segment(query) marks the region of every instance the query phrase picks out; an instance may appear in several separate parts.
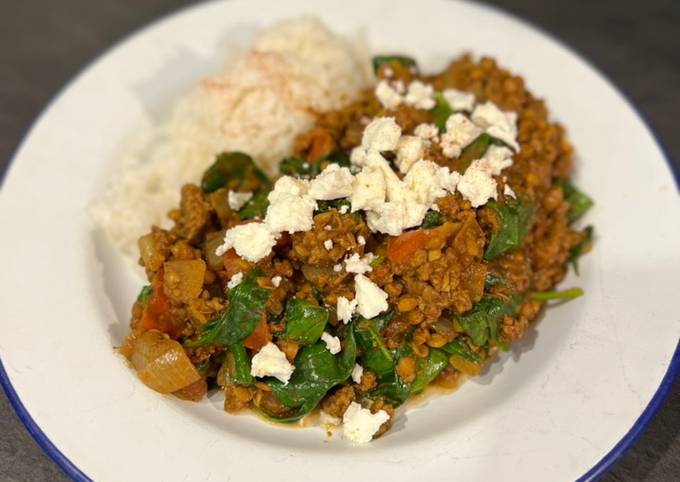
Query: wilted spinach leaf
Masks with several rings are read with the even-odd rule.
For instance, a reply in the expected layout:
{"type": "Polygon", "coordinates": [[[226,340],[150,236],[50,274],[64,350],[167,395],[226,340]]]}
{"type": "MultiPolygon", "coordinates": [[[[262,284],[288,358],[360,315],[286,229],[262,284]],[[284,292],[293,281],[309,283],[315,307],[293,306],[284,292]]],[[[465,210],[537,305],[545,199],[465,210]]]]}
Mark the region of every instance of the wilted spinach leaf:
{"type": "Polygon", "coordinates": [[[262,271],[258,268],[251,270],[239,285],[229,291],[229,303],[226,309],[215,319],[207,323],[203,328],[201,337],[196,342],[187,342],[186,345],[190,347],[197,347],[212,343],[226,345],[232,345],[240,342],[246,338],[253,332],[260,320],[265,314],[265,307],[270,294],[269,290],[260,287],[256,282],[257,277],[262,276],[262,271]]]}
{"type": "Polygon", "coordinates": [[[442,350],[434,348],[430,348],[428,358],[421,358],[419,356],[416,360],[416,376],[411,385],[411,394],[416,394],[423,391],[427,385],[435,379],[449,363],[447,354],[442,350]]]}
{"type": "Polygon", "coordinates": [[[568,180],[562,180],[557,183],[563,190],[565,199],[570,205],[567,214],[569,222],[572,223],[584,215],[594,204],[592,199],[584,193],[580,191],[568,180]]]}
{"type": "Polygon", "coordinates": [[[560,291],[554,291],[534,292],[530,294],[530,297],[535,300],[543,302],[554,300],[570,300],[582,296],[584,293],[581,288],[576,287],[560,291]]]}
{"type": "Polygon", "coordinates": [[[446,354],[457,356],[469,362],[474,363],[481,363],[484,359],[469,348],[469,347],[466,343],[459,339],[455,339],[441,348],[446,354]]]}
{"type": "Polygon", "coordinates": [[[268,197],[269,191],[265,190],[257,193],[238,211],[239,215],[242,220],[257,218],[262,219],[265,217],[267,209],[269,205],[268,197]]]}
{"type": "Polygon", "coordinates": [[[274,379],[268,382],[274,394],[281,403],[287,407],[298,409],[293,415],[283,418],[278,418],[268,415],[271,419],[281,422],[290,422],[300,419],[315,407],[332,387],[343,382],[349,378],[356,361],[357,347],[351,325],[346,331],[344,349],[337,355],[332,355],[328,350],[324,342],[318,342],[313,345],[304,347],[297,356],[294,363],[296,368],[288,384],[284,384],[274,379]]]}
{"type": "Polygon", "coordinates": [[[533,212],[533,208],[531,204],[525,201],[513,200],[507,200],[503,205],[491,199],[486,205],[495,211],[499,219],[500,225],[499,231],[491,235],[484,257],[488,260],[493,260],[506,253],[520,247],[529,230],[530,223],[533,212]]]}
{"type": "Polygon", "coordinates": [[[286,321],[286,329],[282,337],[298,342],[302,346],[313,344],[319,339],[323,332],[329,317],[329,311],[324,307],[315,305],[307,301],[294,298],[287,302],[285,313],[286,321]]]}
{"type": "Polygon", "coordinates": [[[444,96],[441,92],[435,92],[435,106],[430,112],[432,116],[434,125],[435,124],[441,133],[446,130],[446,122],[448,119],[454,112],[444,96]]]}
{"type": "Polygon", "coordinates": [[[426,214],[423,220],[421,227],[425,229],[431,229],[436,227],[440,225],[442,221],[441,220],[441,215],[438,211],[430,210],[426,214]]]}
{"type": "Polygon", "coordinates": [[[211,193],[222,187],[236,191],[243,190],[242,187],[251,185],[256,183],[265,186],[270,186],[270,182],[268,178],[255,164],[252,158],[247,154],[240,152],[223,152],[217,156],[216,161],[204,172],[201,184],[202,190],[207,193],[211,193]]]}
{"type": "Polygon", "coordinates": [[[391,318],[394,312],[390,311],[371,319],[366,319],[362,318],[357,321],[354,327],[358,346],[363,351],[362,359],[364,367],[374,372],[379,376],[384,375],[389,372],[394,368],[394,358],[392,353],[386,348],[380,332],[391,318]]]}
{"type": "Polygon", "coordinates": [[[482,133],[471,143],[463,149],[458,159],[458,168],[463,174],[473,161],[481,158],[487,150],[493,139],[488,133],[482,133]]]}
{"type": "Polygon", "coordinates": [[[509,349],[509,344],[501,339],[500,334],[500,329],[503,318],[506,314],[510,316],[514,315],[519,304],[519,297],[514,297],[505,303],[498,298],[486,297],[476,304],[471,311],[466,312],[457,319],[474,344],[478,346],[485,346],[489,339],[493,340],[498,347],[504,350],[509,349]]]}
{"type": "Polygon", "coordinates": [[[418,69],[417,63],[412,57],[400,55],[383,55],[381,56],[374,56],[372,60],[373,68],[375,73],[377,74],[381,66],[395,62],[405,67],[413,67],[416,69],[418,69]]]}
{"type": "Polygon", "coordinates": [[[244,346],[239,343],[235,344],[229,345],[229,355],[233,357],[233,370],[230,365],[230,374],[234,383],[241,385],[251,385],[254,383],[254,379],[251,374],[251,361],[244,346]]]}
{"type": "Polygon", "coordinates": [[[143,287],[138,295],[137,299],[137,303],[144,307],[148,301],[148,300],[151,296],[153,292],[151,285],[147,285],[143,287]]]}

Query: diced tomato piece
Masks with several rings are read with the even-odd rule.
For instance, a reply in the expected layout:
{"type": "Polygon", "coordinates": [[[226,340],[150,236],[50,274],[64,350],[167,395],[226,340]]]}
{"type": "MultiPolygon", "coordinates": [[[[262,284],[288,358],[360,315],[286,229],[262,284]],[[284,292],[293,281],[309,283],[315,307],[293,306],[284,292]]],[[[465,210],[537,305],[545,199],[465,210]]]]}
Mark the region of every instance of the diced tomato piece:
{"type": "Polygon", "coordinates": [[[258,350],[268,343],[273,339],[266,320],[266,315],[263,314],[258,324],[253,332],[243,341],[243,345],[247,348],[258,350]]]}
{"type": "Polygon", "coordinates": [[[245,274],[249,270],[249,266],[248,262],[242,259],[236,252],[233,248],[227,251],[223,256],[224,265],[225,267],[227,280],[236,274],[240,272],[245,274]]]}
{"type": "Polygon", "coordinates": [[[417,230],[405,232],[397,237],[392,237],[388,239],[387,253],[388,259],[395,264],[402,264],[406,262],[420,249],[424,246],[426,238],[425,232],[421,229],[417,229],[417,230]]]}
{"type": "Polygon", "coordinates": [[[184,327],[184,322],[179,322],[171,315],[171,303],[169,299],[165,294],[163,284],[163,270],[161,269],[157,273],[152,282],[152,293],[145,306],[138,327],[144,331],[156,329],[167,334],[174,339],[178,339],[184,327]]]}

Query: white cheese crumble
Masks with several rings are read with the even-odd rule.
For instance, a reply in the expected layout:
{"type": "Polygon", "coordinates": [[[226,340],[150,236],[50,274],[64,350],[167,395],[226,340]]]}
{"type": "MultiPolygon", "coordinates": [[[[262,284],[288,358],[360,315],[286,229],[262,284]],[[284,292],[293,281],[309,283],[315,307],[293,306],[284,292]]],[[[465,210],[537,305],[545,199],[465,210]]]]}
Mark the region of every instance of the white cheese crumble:
{"type": "Polygon", "coordinates": [[[324,230],[326,231],[330,231],[332,230],[332,226],[330,225],[326,225],[325,227],[324,225],[324,230]]]}
{"type": "Polygon", "coordinates": [[[401,135],[401,129],[396,122],[394,117],[377,117],[367,125],[363,132],[362,139],[362,147],[367,150],[371,150],[377,152],[394,150],[396,147],[401,135]]]}
{"type": "Polygon", "coordinates": [[[343,431],[344,437],[356,444],[362,444],[370,442],[374,435],[384,423],[388,421],[390,417],[386,411],[380,410],[373,415],[370,410],[364,408],[356,402],[352,402],[343,415],[343,431]]]}
{"type": "Polygon", "coordinates": [[[467,169],[458,184],[457,189],[471,204],[475,208],[484,204],[491,198],[496,199],[497,195],[497,184],[495,180],[491,175],[486,164],[483,160],[475,160],[467,169]]]}
{"type": "Polygon", "coordinates": [[[402,96],[392,87],[388,81],[383,79],[378,82],[374,91],[375,96],[385,109],[393,109],[399,106],[403,100],[402,96]]]}
{"type": "Polygon", "coordinates": [[[268,198],[270,204],[264,221],[274,233],[287,232],[292,233],[311,229],[313,222],[313,213],[317,206],[316,201],[308,196],[309,182],[289,176],[283,176],[276,183],[273,191],[269,193],[268,198]]]}
{"type": "Polygon", "coordinates": [[[372,271],[372,268],[369,263],[365,259],[361,259],[359,253],[353,253],[345,258],[345,270],[350,273],[361,274],[372,271]]]}
{"type": "Polygon", "coordinates": [[[387,310],[388,306],[387,300],[388,295],[367,277],[362,274],[357,274],[354,279],[355,281],[355,289],[357,305],[357,310],[362,317],[369,319],[374,317],[382,312],[387,310]]]}
{"type": "Polygon", "coordinates": [[[425,140],[429,140],[433,139],[438,136],[439,132],[437,127],[433,124],[429,123],[422,123],[417,126],[414,130],[414,135],[415,135],[425,140]]]}
{"type": "Polygon", "coordinates": [[[451,108],[455,111],[472,111],[475,103],[475,95],[472,93],[465,92],[452,88],[441,91],[443,96],[451,108]]]}
{"type": "Polygon", "coordinates": [[[259,378],[269,376],[275,377],[283,383],[287,384],[295,368],[292,364],[289,363],[284,353],[272,341],[263,346],[260,350],[251,360],[251,375],[259,378]]]}
{"type": "Polygon", "coordinates": [[[435,106],[434,89],[432,85],[424,83],[418,80],[414,80],[409,84],[407,93],[404,99],[406,103],[418,109],[428,110],[433,108],[435,106]]]}
{"type": "Polygon", "coordinates": [[[349,210],[349,205],[345,204],[344,204],[340,207],[339,212],[341,214],[346,214],[349,210]]]}
{"type": "Polygon", "coordinates": [[[337,318],[345,324],[349,323],[353,315],[356,310],[358,303],[356,299],[350,301],[346,298],[340,295],[337,299],[337,304],[336,308],[337,318]]]}
{"type": "Polygon", "coordinates": [[[386,193],[386,186],[385,179],[381,170],[377,168],[368,167],[365,168],[355,176],[355,181],[350,199],[351,205],[351,211],[355,212],[361,209],[370,209],[384,202],[386,193]]]}
{"type": "Polygon", "coordinates": [[[352,380],[357,384],[360,384],[363,376],[363,367],[356,363],[352,371],[351,376],[352,380]]]}
{"type": "Polygon", "coordinates": [[[347,167],[341,167],[334,163],[332,163],[310,182],[309,195],[313,198],[319,200],[330,200],[347,197],[352,193],[352,185],[355,178],[347,167]]]}
{"type": "Polygon", "coordinates": [[[323,244],[325,249],[327,250],[331,250],[333,247],[333,241],[329,239],[326,239],[323,244]]]}
{"type": "Polygon", "coordinates": [[[447,167],[442,167],[431,161],[422,160],[415,163],[403,180],[405,185],[414,195],[413,197],[415,201],[428,207],[437,199],[444,196],[449,192],[455,192],[456,185],[459,177],[459,173],[449,171],[447,167]]]}
{"type": "Polygon", "coordinates": [[[508,184],[505,184],[504,187],[504,195],[508,197],[515,198],[516,198],[516,195],[512,189],[508,184]]]}
{"type": "Polygon", "coordinates": [[[342,270],[342,264],[339,263],[333,266],[334,273],[335,272],[341,272],[342,270]]]}
{"type": "Polygon", "coordinates": [[[442,134],[440,144],[444,155],[450,158],[458,157],[463,149],[478,137],[483,131],[472,122],[463,114],[458,113],[450,116],[446,122],[446,132],[442,134]]]}
{"type": "Polygon", "coordinates": [[[341,351],[341,343],[339,338],[328,333],[324,331],[321,336],[321,340],[325,343],[328,350],[331,354],[335,355],[341,351]]]}
{"type": "Polygon", "coordinates": [[[399,169],[401,173],[407,173],[413,164],[417,161],[422,158],[424,147],[423,139],[417,136],[402,136],[399,141],[397,146],[395,163],[399,169]]]}
{"type": "Polygon", "coordinates": [[[238,272],[232,276],[227,284],[227,289],[232,289],[239,285],[243,280],[244,276],[243,272],[238,272]]]}
{"type": "Polygon", "coordinates": [[[395,236],[401,234],[405,229],[420,225],[428,209],[428,207],[414,201],[410,202],[406,201],[394,201],[383,203],[372,210],[366,213],[368,227],[374,232],[379,232],[395,236]]]}
{"type": "Polygon", "coordinates": [[[491,175],[499,175],[503,169],[509,167],[513,164],[512,157],[512,152],[509,148],[502,146],[490,145],[482,158],[491,175]]]}
{"type": "Polygon", "coordinates": [[[273,286],[275,287],[279,287],[282,280],[282,277],[277,275],[278,276],[274,276],[271,280],[273,286]]]}
{"type": "Polygon", "coordinates": [[[357,243],[362,246],[366,244],[366,241],[364,236],[363,235],[359,235],[357,238],[357,243]]]}
{"type": "Polygon", "coordinates": [[[239,211],[253,196],[253,192],[236,192],[232,190],[229,190],[228,195],[228,204],[231,209],[235,211],[239,211]]]}
{"type": "Polygon", "coordinates": [[[516,126],[517,114],[513,112],[503,112],[493,103],[489,101],[483,104],[477,105],[471,115],[471,118],[473,122],[484,129],[490,135],[502,141],[513,148],[518,153],[520,149],[516,139],[517,135],[517,128],[516,126]]]}
{"type": "Polygon", "coordinates": [[[272,232],[266,224],[253,222],[246,224],[238,225],[226,231],[223,244],[216,249],[215,254],[220,256],[233,247],[240,257],[252,262],[256,262],[268,255],[276,242],[278,235],[272,232]]]}

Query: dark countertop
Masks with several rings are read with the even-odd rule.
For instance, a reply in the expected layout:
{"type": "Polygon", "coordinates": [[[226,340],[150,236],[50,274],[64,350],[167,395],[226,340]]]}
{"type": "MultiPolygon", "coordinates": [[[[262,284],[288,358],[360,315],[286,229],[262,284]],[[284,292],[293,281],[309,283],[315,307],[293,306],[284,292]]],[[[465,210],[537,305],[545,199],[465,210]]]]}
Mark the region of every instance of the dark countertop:
{"type": "MultiPolygon", "coordinates": [[[[190,2],[178,0],[118,0],[114,1],[68,0],[49,2],[26,0],[1,3],[0,12],[0,177],[4,171],[16,146],[36,116],[64,84],[94,58],[120,38],[164,14],[190,2]]],[[[589,59],[622,89],[650,122],[676,163],[680,162],[680,140],[677,117],[680,111],[680,2],[673,0],[634,1],[542,0],[495,0],[489,2],[525,18],[553,34],[589,59]]],[[[680,479],[680,382],[676,381],[667,400],[643,436],[603,480],[608,481],[672,481],[680,479]]],[[[67,479],[57,466],[45,455],[21,424],[2,393],[0,397],[0,481],[58,481],[67,479]]]]}

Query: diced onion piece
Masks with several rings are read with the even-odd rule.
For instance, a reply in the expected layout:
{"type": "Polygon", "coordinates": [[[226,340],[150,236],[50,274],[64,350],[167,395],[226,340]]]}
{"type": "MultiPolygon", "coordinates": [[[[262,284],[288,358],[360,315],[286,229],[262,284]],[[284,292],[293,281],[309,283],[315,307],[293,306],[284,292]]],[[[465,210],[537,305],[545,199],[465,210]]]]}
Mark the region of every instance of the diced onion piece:
{"type": "Polygon", "coordinates": [[[224,243],[225,229],[218,232],[208,234],[203,248],[204,256],[208,266],[211,270],[216,271],[224,269],[223,256],[218,256],[215,252],[218,247],[224,243]]]}
{"type": "Polygon", "coordinates": [[[146,268],[152,271],[157,271],[162,265],[164,258],[158,250],[152,233],[149,233],[139,238],[138,243],[140,254],[146,268]]]}
{"type": "Polygon", "coordinates": [[[309,281],[315,284],[319,278],[323,277],[328,278],[332,278],[338,275],[333,270],[333,266],[322,266],[310,264],[305,264],[301,266],[301,270],[304,277],[309,281]]]}
{"type": "Polygon", "coordinates": [[[207,392],[207,383],[205,379],[202,378],[197,381],[175,392],[174,391],[174,395],[181,399],[186,400],[197,402],[201,400],[205,396],[207,392]]]}
{"type": "Polygon", "coordinates": [[[141,381],[149,387],[160,393],[172,393],[189,386],[202,378],[179,343],[166,337],[158,331],[153,330],[142,333],[136,340],[131,357],[131,361],[136,370],[141,381]]]}
{"type": "Polygon", "coordinates": [[[201,259],[195,259],[191,260],[179,260],[169,261],[164,263],[164,286],[166,294],[176,300],[187,303],[195,299],[200,295],[203,285],[206,268],[205,262],[201,259]]]}

